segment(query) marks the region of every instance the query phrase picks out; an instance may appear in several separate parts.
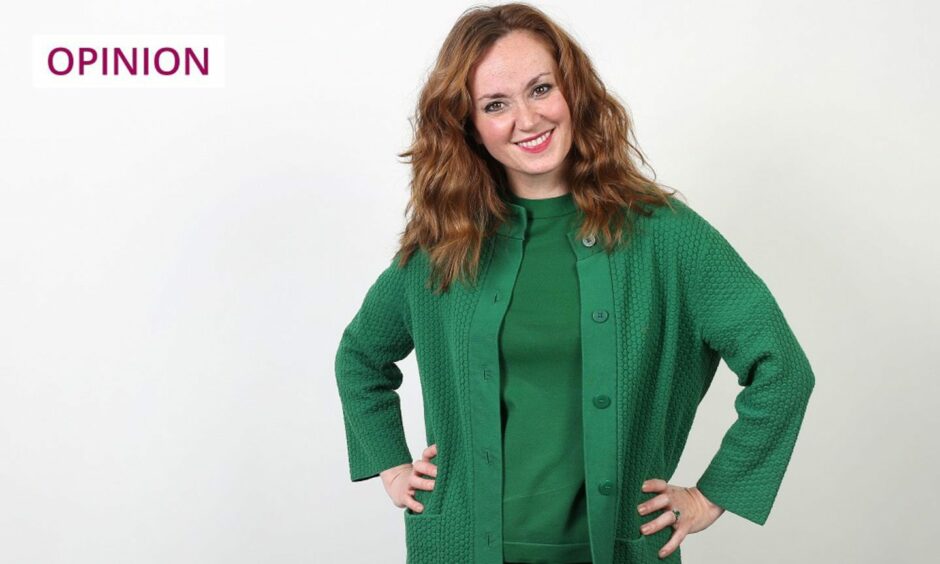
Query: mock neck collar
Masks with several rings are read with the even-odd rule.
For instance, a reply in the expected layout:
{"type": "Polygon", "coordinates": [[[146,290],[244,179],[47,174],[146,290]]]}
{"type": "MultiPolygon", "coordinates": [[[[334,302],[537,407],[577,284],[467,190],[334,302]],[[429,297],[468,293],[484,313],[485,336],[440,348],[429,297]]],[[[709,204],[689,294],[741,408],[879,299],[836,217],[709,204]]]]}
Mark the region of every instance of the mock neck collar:
{"type": "MultiPolygon", "coordinates": [[[[528,227],[532,220],[528,216],[527,208],[519,203],[514,203],[507,197],[505,202],[509,210],[508,218],[497,227],[496,243],[505,249],[506,242],[516,240],[525,240],[528,227]]],[[[575,208],[576,215],[571,216],[571,224],[566,233],[571,247],[579,261],[589,258],[603,251],[604,247],[596,237],[590,236],[580,240],[577,235],[584,217],[582,212],[571,199],[571,203],[575,208]]]]}
{"type": "Polygon", "coordinates": [[[523,207],[529,219],[551,218],[563,216],[573,213],[578,210],[578,208],[570,191],[559,196],[538,199],[524,198],[520,197],[510,191],[507,196],[508,202],[523,207]]]}
{"type": "MultiPolygon", "coordinates": [[[[545,205],[546,209],[541,210],[548,216],[556,215],[550,208],[554,207],[558,215],[567,215],[563,211],[570,209],[572,213],[576,213],[576,217],[571,219],[572,226],[567,233],[569,239],[573,242],[583,220],[583,214],[569,191],[564,196],[539,200],[535,199],[523,199],[516,196],[507,189],[502,197],[510,212],[508,218],[497,227],[497,234],[514,239],[524,239],[529,224],[532,220],[529,208],[525,204],[545,205]]],[[[600,249],[602,245],[595,245],[577,250],[578,254],[587,256],[600,249]]]]}

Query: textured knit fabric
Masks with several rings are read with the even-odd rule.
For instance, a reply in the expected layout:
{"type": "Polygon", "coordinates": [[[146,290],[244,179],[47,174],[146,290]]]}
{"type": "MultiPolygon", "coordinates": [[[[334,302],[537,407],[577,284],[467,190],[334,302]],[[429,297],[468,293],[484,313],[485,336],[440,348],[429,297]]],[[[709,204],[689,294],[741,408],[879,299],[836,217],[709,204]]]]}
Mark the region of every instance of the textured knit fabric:
{"type": "Polygon", "coordinates": [[[500,347],[503,424],[504,495],[503,500],[503,556],[507,561],[566,563],[586,562],[591,559],[582,450],[580,306],[576,259],[567,238],[567,231],[575,225],[578,209],[570,192],[560,196],[542,199],[528,199],[509,194],[509,201],[524,208],[528,218],[521,264],[500,332],[500,347]]]}
{"type": "MultiPolygon", "coordinates": [[[[685,445],[698,406],[723,358],[742,388],[734,403],[737,416],[696,485],[710,501],[761,526],[766,522],[792,454],[815,379],[808,360],[766,284],[716,229],[684,202],[672,198],[672,206],[657,207],[650,218],[634,213],[635,231],[628,243],[607,254],[599,237],[578,238],[575,227],[567,237],[576,256],[580,296],[583,450],[592,560],[595,564],[681,562],[681,547],[662,560],[656,555],[674,531],[670,526],[650,535],[641,535],[640,526],[664,513],[638,514],[636,506],[658,495],[641,491],[641,482],[652,477],[670,480],[685,445]]],[[[371,479],[386,469],[414,461],[405,440],[398,392],[403,376],[396,363],[415,351],[423,397],[426,444],[438,444],[438,473],[433,491],[416,490],[415,498],[425,506],[421,513],[403,510],[408,563],[502,564],[502,486],[500,373],[498,333],[520,268],[527,220],[524,208],[510,203],[512,215],[485,244],[477,283],[454,282],[449,291],[436,296],[425,284],[430,265],[426,252],[416,253],[403,268],[395,256],[366,293],[361,306],[341,336],[334,365],[344,418],[351,480],[371,479]]]]}

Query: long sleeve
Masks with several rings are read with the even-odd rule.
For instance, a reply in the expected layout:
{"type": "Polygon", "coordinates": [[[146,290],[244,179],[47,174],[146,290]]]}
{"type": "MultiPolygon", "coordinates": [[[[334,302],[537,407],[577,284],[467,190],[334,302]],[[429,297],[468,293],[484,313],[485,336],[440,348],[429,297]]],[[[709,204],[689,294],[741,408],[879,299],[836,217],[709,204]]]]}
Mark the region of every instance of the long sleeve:
{"type": "Polygon", "coordinates": [[[775,499],[791,456],[815,380],[810,364],[768,287],[714,227],[702,220],[699,224],[690,300],[695,325],[700,337],[712,350],[717,351],[737,377],[742,388],[735,400],[736,420],[723,437],[719,450],[696,485],[708,499],[729,511],[760,525],[765,523],[775,499]]]}
{"type": "Polygon", "coordinates": [[[408,327],[403,287],[405,271],[397,266],[397,256],[367,291],[360,309],[343,332],[335,359],[335,372],[344,418],[351,480],[355,482],[375,477],[383,470],[413,461],[406,442],[401,416],[400,398],[396,390],[401,386],[404,375],[395,363],[408,355],[414,347],[408,327]]]}

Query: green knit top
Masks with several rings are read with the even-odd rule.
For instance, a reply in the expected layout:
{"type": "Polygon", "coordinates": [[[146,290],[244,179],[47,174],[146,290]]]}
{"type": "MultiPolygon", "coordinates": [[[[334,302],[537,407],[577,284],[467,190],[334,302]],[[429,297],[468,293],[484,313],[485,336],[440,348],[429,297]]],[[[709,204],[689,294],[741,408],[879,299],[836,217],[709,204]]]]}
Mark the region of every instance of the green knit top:
{"type": "Polygon", "coordinates": [[[525,208],[528,219],[520,268],[500,333],[501,396],[504,473],[503,504],[503,557],[508,562],[590,562],[591,556],[585,489],[584,461],[582,444],[580,303],[575,255],[566,237],[566,232],[575,225],[577,207],[570,192],[560,196],[543,199],[528,199],[509,194],[509,201],[525,208]]]}
{"type": "MultiPolygon", "coordinates": [[[[769,287],[716,228],[682,201],[671,198],[668,206],[650,207],[646,216],[636,207],[627,210],[633,230],[622,246],[607,249],[603,234],[567,231],[568,248],[576,255],[581,349],[580,405],[583,452],[565,460],[583,460],[592,563],[601,564],[681,564],[681,546],[664,559],[657,554],[675,532],[671,526],[645,536],[640,527],[669,512],[663,508],[640,516],[636,506],[659,495],[641,490],[644,479],[672,480],[701,401],[711,385],[720,362],[724,361],[741,387],[732,406],[738,416],[725,433],[715,454],[694,483],[707,499],[754,524],[765,525],[783,481],[815,381],[814,371],[769,287]]],[[[355,482],[375,478],[383,470],[414,461],[405,437],[399,392],[405,376],[397,363],[414,351],[418,370],[407,378],[420,381],[424,418],[423,436],[414,438],[418,446],[437,444],[437,473],[432,490],[415,489],[414,498],[425,507],[419,512],[403,509],[407,564],[467,563],[504,564],[505,541],[521,540],[511,522],[504,527],[504,476],[509,494],[524,493],[519,464],[511,446],[503,460],[502,382],[525,384],[511,359],[505,373],[500,358],[500,331],[521,277],[523,258],[534,247],[526,246],[529,218],[523,205],[507,203],[510,214],[485,241],[479,257],[479,274],[469,281],[456,280],[446,293],[435,293],[427,285],[433,267],[431,254],[422,248],[405,265],[397,254],[373,282],[339,340],[334,366],[348,449],[348,478],[355,482]]],[[[530,454],[562,443],[557,430],[549,428],[530,454]]],[[[572,374],[561,364],[555,376],[571,384],[572,374]]],[[[507,388],[508,397],[525,397],[507,388]]],[[[564,529],[566,539],[578,529],[564,529]]]]}

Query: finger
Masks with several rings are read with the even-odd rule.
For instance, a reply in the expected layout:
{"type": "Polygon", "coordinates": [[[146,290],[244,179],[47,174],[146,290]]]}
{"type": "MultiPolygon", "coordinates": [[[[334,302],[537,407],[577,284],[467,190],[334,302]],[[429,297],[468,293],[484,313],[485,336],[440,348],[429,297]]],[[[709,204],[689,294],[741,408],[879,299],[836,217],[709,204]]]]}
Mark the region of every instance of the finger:
{"type": "Polygon", "coordinates": [[[412,497],[408,496],[405,500],[405,505],[414,512],[417,513],[423,512],[424,507],[421,503],[417,501],[412,497]]]}
{"type": "Polygon", "coordinates": [[[413,465],[414,469],[422,474],[437,477],[437,466],[427,461],[421,460],[423,461],[418,461],[413,465]]]}
{"type": "Polygon", "coordinates": [[[687,534],[684,529],[676,529],[667,542],[660,550],[658,554],[660,558],[664,558],[676,550],[679,546],[687,534]]]}
{"type": "Polygon", "coordinates": [[[437,455],[438,451],[437,444],[435,443],[426,448],[424,452],[425,456],[425,458],[432,458],[437,455]]]}
{"type": "Polygon", "coordinates": [[[664,480],[656,478],[652,478],[644,481],[641,487],[642,491],[649,492],[657,491],[661,491],[665,490],[667,486],[667,482],[664,480]]]}
{"type": "Polygon", "coordinates": [[[435,482],[433,479],[422,478],[417,476],[416,474],[412,473],[409,477],[409,485],[417,489],[426,490],[430,491],[433,490],[435,482]]]}
{"type": "Polygon", "coordinates": [[[668,506],[670,502],[670,498],[666,493],[662,493],[647,501],[642,503],[638,507],[638,511],[640,515],[644,515],[656,510],[661,509],[668,506]]]}
{"type": "Polygon", "coordinates": [[[676,521],[673,513],[670,511],[662,514],[650,521],[644,524],[640,528],[640,532],[645,535],[656,533],[665,527],[671,526],[676,521]]]}

